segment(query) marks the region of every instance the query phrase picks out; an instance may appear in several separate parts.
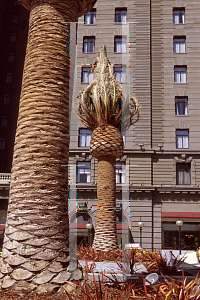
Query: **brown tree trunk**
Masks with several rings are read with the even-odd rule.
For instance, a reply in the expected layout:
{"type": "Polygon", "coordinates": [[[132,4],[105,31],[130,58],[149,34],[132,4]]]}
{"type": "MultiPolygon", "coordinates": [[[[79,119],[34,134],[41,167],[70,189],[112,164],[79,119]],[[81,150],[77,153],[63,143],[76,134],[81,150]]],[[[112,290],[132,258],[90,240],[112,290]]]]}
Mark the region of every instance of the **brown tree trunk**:
{"type": "Polygon", "coordinates": [[[64,283],[63,279],[68,279],[70,275],[66,272],[68,264],[68,175],[67,168],[60,165],[68,163],[69,141],[69,93],[69,24],[64,21],[77,21],[78,15],[78,2],[71,0],[64,1],[48,0],[33,0],[30,15],[28,44],[26,53],[18,119],[14,151],[13,164],[11,172],[11,182],[10,193],[1,267],[2,288],[21,286],[23,280],[25,288],[32,290],[41,285],[45,291],[44,284],[51,283],[47,288],[51,290],[64,283]]]}
{"type": "Polygon", "coordinates": [[[101,156],[98,161],[98,170],[97,193],[97,214],[96,219],[95,234],[94,238],[93,247],[97,250],[109,251],[118,249],[117,235],[116,228],[116,179],[116,170],[115,166],[116,162],[116,158],[111,156],[101,156]]]}

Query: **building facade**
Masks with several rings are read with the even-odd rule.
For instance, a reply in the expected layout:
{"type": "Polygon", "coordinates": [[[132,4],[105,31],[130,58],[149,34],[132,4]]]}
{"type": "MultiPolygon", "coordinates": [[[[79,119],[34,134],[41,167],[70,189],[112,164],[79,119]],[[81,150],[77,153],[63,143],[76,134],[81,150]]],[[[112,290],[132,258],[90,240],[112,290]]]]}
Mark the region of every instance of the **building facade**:
{"type": "MultiPolygon", "coordinates": [[[[116,165],[117,205],[116,209],[119,243],[140,242],[140,231],[138,224],[140,217],[144,225],[142,229],[142,246],[148,250],[178,249],[179,242],[176,221],[180,217],[183,221],[181,240],[183,249],[195,249],[200,243],[200,188],[200,153],[199,149],[200,133],[198,129],[200,112],[199,98],[200,58],[198,54],[200,43],[200,25],[198,21],[199,8],[197,2],[193,3],[188,0],[164,1],[156,0],[108,0],[110,1],[98,0],[93,10],[79,20],[77,34],[77,53],[74,84],[74,91],[71,115],[70,138],[70,159],[69,163],[70,183],[70,212],[71,230],[78,230],[78,244],[87,237],[86,223],[91,222],[95,230],[97,162],[89,153],[89,145],[91,134],[76,117],[76,94],[92,80],[93,74],[88,75],[88,71],[95,60],[102,44],[106,45],[109,60],[113,66],[117,78],[128,92],[137,98],[141,106],[140,120],[127,131],[123,133],[125,146],[124,152],[116,165]]],[[[2,63],[0,99],[1,103],[0,152],[1,174],[0,190],[3,199],[9,188],[6,177],[10,170],[21,82],[22,69],[27,37],[28,12],[14,1],[7,17],[1,16],[0,34],[4,43],[1,52],[2,63]],[[24,22],[24,29],[12,22],[22,14],[24,22]],[[2,24],[10,22],[6,28],[2,24]],[[13,43],[14,33],[16,38],[13,43]],[[10,56],[14,53],[14,59],[10,56]],[[3,187],[3,181],[7,188],[3,187]]],[[[4,6],[8,5],[4,0],[0,5],[4,6]]]]}

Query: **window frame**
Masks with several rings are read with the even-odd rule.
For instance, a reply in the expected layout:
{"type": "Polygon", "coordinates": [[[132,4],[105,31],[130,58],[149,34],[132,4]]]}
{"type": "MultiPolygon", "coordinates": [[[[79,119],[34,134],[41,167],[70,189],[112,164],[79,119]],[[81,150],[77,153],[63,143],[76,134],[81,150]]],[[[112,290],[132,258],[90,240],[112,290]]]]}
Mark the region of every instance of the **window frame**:
{"type": "Polygon", "coordinates": [[[4,98],[3,102],[4,100],[4,105],[6,105],[10,104],[10,94],[4,94],[4,98]]]}
{"type": "Polygon", "coordinates": [[[93,9],[89,12],[84,15],[84,25],[96,25],[96,10],[95,8],[93,9]],[[86,23],[86,18],[87,16],[90,22],[88,23],[86,23]],[[94,20],[94,24],[93,22],[94,20]]]}
{"type": "Polygon", "coordinates": [[[185,8],[183,7],[177,7],[173,8],[173,24],[185,24],[185,8]],[[178,22],[176,22],[176,17],[179,17],[177,18],[178,22]]]}
{"type": "Polygon", "coordinates": [[[78,147],[89,147],[90,145],[91,135],[92,135],[92,131],[87,128],[79,128],[79,132],[78,143],[78,147]],[[81,137],[85,137],[85,141],[84,146],[80,145],[82,144],[81,141],[81,137]],[[88,141],[87,137],[90,137],[89,140],[90,141],[88,141]],[[85,131],[85,134],[84,132],[80,133],[82,132],[80,131],[85,131]]]}
{"type": "Polygon", "coordinates": [[[7,73],[6,76],[6,84],[11,84],[12,82],[12,78],[13,80],[12,75],[12,73],[7,73]]]}
{"type": "Polygon", "coordinates": [[[125,7],[119,7],[115,8],[115,23],[127,23],[127,8],[125,7]],[[122,13],[123,12],[125,12],[125,21],[123,21],[121,20],[123,16],[122,13]],[[119,17],[120,21],[117,20],[119,17]]]}
{"type": "Polygon", "coordinates": [[[84,36],[83,39],[83,53],[95,53],[95,36],[84,36]],[[90,47],[94,48],[92,50],[94,51],[88,51],[91,50],[90,47]]]}
{"type": "Polygon", "coordinates": [[[10,36],[10,41],[11,43],[15,43],[16,41],[16,33],[11,33],[10,36]]]}
{"type": "Polygon", "coordinates": [[[176,96],[175,99],[175,115],[178,116],[188,115],[188,97],[182,97],[176,96]],[[180,112],[185,112],[183,113],[180,112]]]}
{"type": "Polygon", "coordinates": [[[81,83],[91,83],[94,78],[94,72],[91,72],[89,75],[90,76],[85,76],[87,72],[87,74],[88,74],[89,71],[92,66],[92,65],[88,66],[82,66],[81,73],[81,83]],[[87,79],[88,77],[88,80],[84,81],[82,81],[86,78],[87,79]],[[86,70],[87,68],[87,71],[86,70]]]}
{"type": "Polygon", "coordinates": [[[117,79],[119,83],[126,83],[126,65],[114,65],[114,71],[116,79],[116,81],[117,79]],[[120,82],[118,78],[119,77],[119,73],[120,75],[120,82]],[[116,69],[118,69],[120,70],[116,72],[116,69]]]}
{"type": "Polygon", "coordinates": [[[1,138],[0,136],[0,150],[5,150],[5,138],[1,138]]]}
{"type": "Polygon", "coordinates": [[[179,84],[186,84],[187,82],[187,66],[174,66],[174,83],[179,84]],[[184,79],[185,76],[185,81],[184,79]],[[177,80],[178,79],[180,80],[177,80]]]}
{"type": "Polygon", "coordinates": [[[77,163],[77,183],[90,183],[91,181],[91,162],[79,161],[77,163]],[[81,174],[83,174],[87,176],[82,176],[82,178],[86,177],[86,181],[81,181],[81,177],[80,179],[81,174]],[[84,170],[84,171],[83,173],[79,173],[81,169],[84,170]],[[84,172],[87,171],[88,170],[90,171],[87,173],[88,172],[84,172]],[[90,174],[88,175],[86,174],[90,174]]]}
{"type": "Polygon", "coordinates": [[[173,39],[173,47],[174,53],[186,53],[186,36],[174,36],[173,39]],[[184,51],[180,51],[181,49],[181,44],[182,40],[184,43],[184,51]],[[178,48],[178,51],[175,50],[178,48]]]}
{"type": "Polygon", "coordinates": [[[118,184],[122,184],[126,183],[126,164],[122,163],[116,163],[115,168],[116,166],[116,183],[118,184]]]}
{"type": "Polygon", "coordinates": [[[125,36],[116,35],[115,37],[114,35],[114,53],[126,53],[127,51],[127,37],[125,36]],[[120,45],[121,46],[121,50],[120,48],[121,51],[117,51],[117,49],[120,45]],[[124,51],[123,52],[123,47],[125,47],[124,51]],[[118,43],[119,43],[121,44],[117,44],[118,43]],[[121,43],[120,42],[121,39],[121,43]]]}
{"type": "Polygon", "coordinates": [[[176,148],[179,149],[189,149],[189,130],[187,129],[176,129],[176,148]],[[187,138],[187,139],[185,138],[185,141],[184,138],[184,137],[188,137],[187,138]],[[183,145],[186,144],[186,146],[183,145]],[[178,146],[181,145],[181,147],[178,146]],[[185,133],[187,134],[184,134],[185,133]]]}
{"type": "Polygon", "coordinates": [[[1,127],[7,127],[8,121],[8,117],[5,115],[3,115],[1,119],[1,127]]]}
{"type": "Polygon", "coordinates": [[[191,163],[176,163],[176,185],[191,185],[191,163]],[[182,182],[180,182],[180,173],[181,171],[183,175],[182,176],[182,182]],[[189,173],[189,181],[188,183],[188,179],[187,170],[189,173]],[[183,169],[183,173],[182,171],[183,169]]]}

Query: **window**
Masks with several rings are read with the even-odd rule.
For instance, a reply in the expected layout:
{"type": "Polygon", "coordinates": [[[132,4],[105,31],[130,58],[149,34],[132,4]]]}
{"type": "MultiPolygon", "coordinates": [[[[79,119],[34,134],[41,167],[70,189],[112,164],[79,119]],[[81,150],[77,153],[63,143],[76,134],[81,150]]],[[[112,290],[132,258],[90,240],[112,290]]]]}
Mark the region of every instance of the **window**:
{"type": "Polygon", "coordinates": [[[126,23],[127,21],[127,9],[125,8],[116,8],[115,11],[115,22],[126,23]]]}
{"type": "Polygon", "coordinates": [[[189,131],[187,130],[176,130],[176,148],[189,148],[189,131]]]}
{"type": "Polygon", "coordinates": [[[175,114],[178,115],[187,115],[188,113],[188,101],[187,97],[175,97],[175,114]]]}
{"type": "Polygon", "coordinates": [[[18,18],[17,15],[13,15],[12,19],[12,23],[16,23],[15,24],[18,22],[18,18]]]}
{"type": "Polygon", "coordinates": [[[5,138],[0,138],[0,149],[5,149],[5,138]]]}
{"type": "Polygon", "coordinates": [[[125,183],[125,164],[116,164],[116,183],[125,183]]]}
{"type": "Polygon", "coordinates": [[[126,51],[126,37],[119,36],[115,36],[114,41],[114,51],[118,53],[125,53],[126,51]]]}
{"type": "Polygon", "coordinates": [[[10,42],[16,42],[16,33],[11,33],[10,40],[10,42]]]}
{"type": "Polygon", "coordinates": [[[95,51],[95,37],[84,37],[83,40],[83,52],[86,53],[94,53],[95,51]]]}
{"type": "Polygon", "coordinates": [[[186,49],[186,38],[184,37],[174,37],[174,53],[185,53],[186,49]]]}
{"type": "Polygon", "coordinates": [[[16,5],[14,6],[19,5],[19,1],[18,0],[14,0],[14,5],[16,5]]]}
{"type": "Polygon", "coordinates": [[[190,172],[191,168],[191,164],[189,163],[177,163],[176,166],[176,177],[177,185],[184,185],[191,184],[191,175],[190,177],[191,170],[190,172]]]}
{"type": "Polygon", "coordinates": [[[81,82],[84,83],[88,83],[92,82],[92,81],[94,77],[94,72],[93,72],[88,75],[88,73],[91,68],[91,66],[89,67],[82,67],[82,75],[81,82]]]}
{"type": "Polygon", "coordinates": [[[186,83],[187,81],[186,76],[186,72],[187,68],[184,66],[180,67],[174,67],[174,82],[177,83],[186,83]]]}
{"type": "Polygon", "coordinates": [[[79,129],[79,141],[78,146],[81,147],[89,147],[90,145],[91,135],[91,131],[88,129],[79,129]]]}
{"type": "Polygon", "coordinates": [[[7,125],[7,116],[2,116],[2,120],[1,125],[2,127],[6,127],[7,125]]]}
{"type": "Polygon", "coordinates": [[[6,83],[12,83],[12,73],[7,73],[6,78],[6,83]]]}
{"type": "Polygon", "coordinates": [[[92,10],[86,14],[85,13],[84,20],[84,24],[90,25],[92,24],[96,24],[96,9],[94,9],[92,10]]]}
{"type": "Polygon", "coordinates": [[[114,70],[116,77],[116,79],[119,81],[117,82],[124,83],[126,82],[126,66],[120,65],[122,66],[116,66],[115,65],[114,70]]]}
{"type": "Polygon", "coordinates": [[[9,94],[5,94],[4,97],[4,105],[6,105],[10,103],[10,95],[9,94]]]}
{"type": "Polygon", "coordinates": [[[185,9],[183,8],[174,8],[173,11],[173,23],[176,24],[184,24],[185,22],[185,9]]]}
{"type": "Polygon", "coordinates": [[[14,60],[14,53],[9,53],[8,60],[8,62],[13,62],[14,60]]]}
{"type": "Polygon", "coordinates": [[[77,167],[77,182],[80,183],[85,183],[90,182],[91,165],[91,163],[89,162],[78,162],[77,167]]]}

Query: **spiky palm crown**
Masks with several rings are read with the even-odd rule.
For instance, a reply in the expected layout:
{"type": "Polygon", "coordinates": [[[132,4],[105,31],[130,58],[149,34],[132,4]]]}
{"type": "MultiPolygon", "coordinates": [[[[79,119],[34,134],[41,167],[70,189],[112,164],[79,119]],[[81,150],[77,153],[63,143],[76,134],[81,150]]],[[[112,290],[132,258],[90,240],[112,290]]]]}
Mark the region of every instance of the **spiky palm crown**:
{"type": "Polygon", "coordinates": [[[125,131],[138,120],[139,116],[139,104],[136,98],[130,95],[128,95],[121,85],[116,79],[113,71],[113,67],[108,60],[106,50],[106,46],[101,46],[95,65],[92,69],[94,72],[94,78],[92,82],[84,89],[80,91],[77,97],[78,99],[78,109],[77,113],[81,120],[84,125],[92,131],[96,128],[103,125],[111,125],[117,128],[121,131],[125,131]]]}

